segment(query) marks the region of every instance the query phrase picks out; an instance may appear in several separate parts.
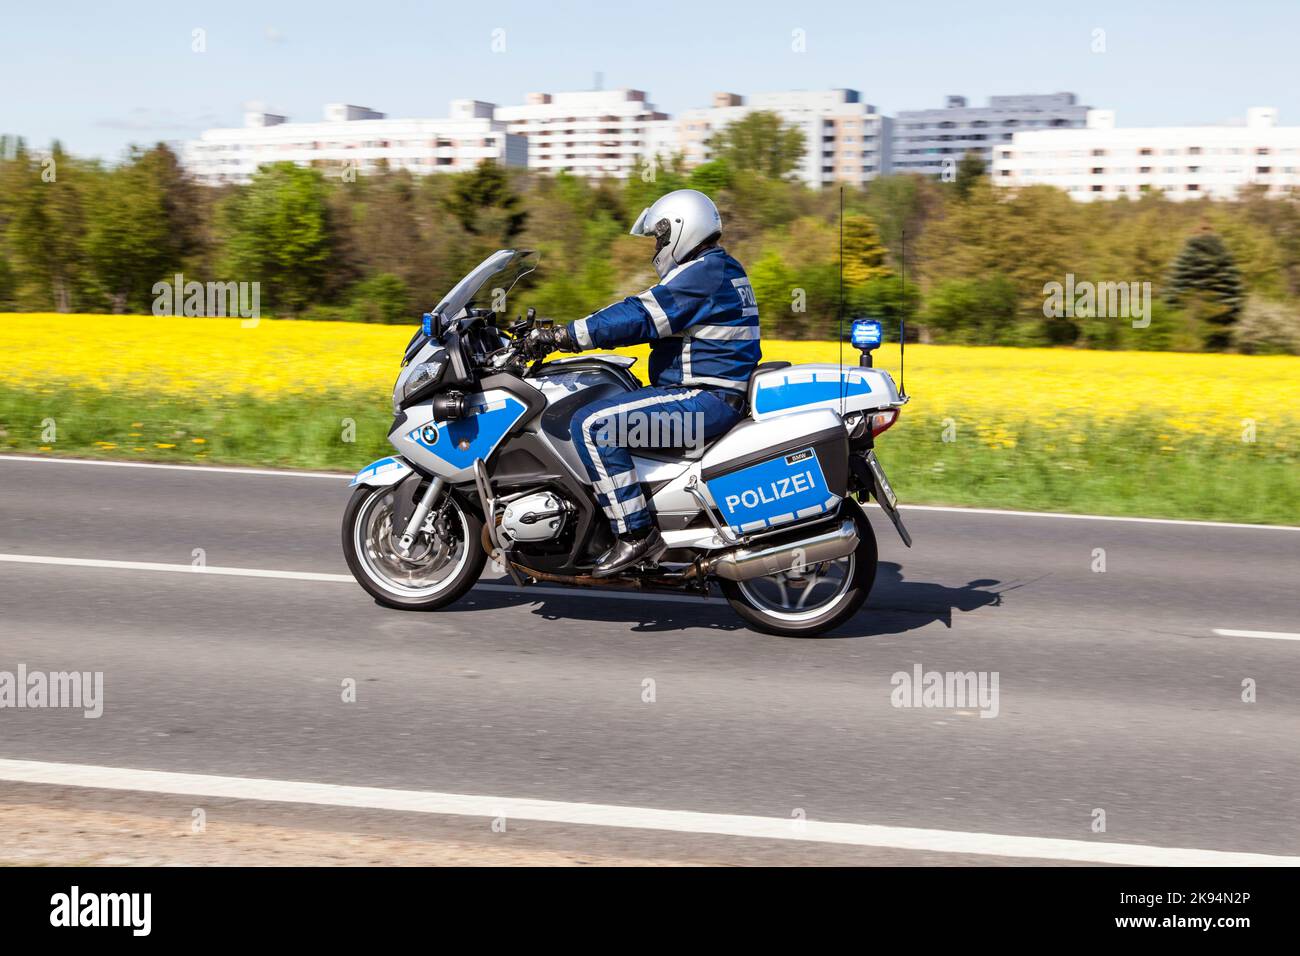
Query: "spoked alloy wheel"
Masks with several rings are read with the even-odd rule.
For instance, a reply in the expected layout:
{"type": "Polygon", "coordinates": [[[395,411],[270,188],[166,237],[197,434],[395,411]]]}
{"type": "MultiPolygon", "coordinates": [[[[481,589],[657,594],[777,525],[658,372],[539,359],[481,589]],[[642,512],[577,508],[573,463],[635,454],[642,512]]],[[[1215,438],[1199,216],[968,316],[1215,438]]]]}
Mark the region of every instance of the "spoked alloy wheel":
{"type": "Polygon", "coordinates": [[[785,636],[814,636],[836,627],[856,613],[868,595],[874,580],[878,560],[876,541],[867,517],[856,502],[845,501],[846,514],[854,518],[859,538],[858,549],[845,557],[745,581],[721,580],[722,590],[735,611],[759,631],[785,636]]]}
{"type": "Polygon", "coordinates": [[[814,617],[842,601],[851,586],[854,569],[854,555],[848,557],[738,583],[740,591],[751,604],[766,613],[796,622],[814,617]]]}
{"type": "Polygon", "coordinates": [[[357,487],[345,511],[342,533],[343,547],[349,568],[360,585],[380,603],[390,607],[412,609],[436,609],[459,599],[477,580],[487,559],[480,542],[482,525],[476,515],[464,508],[454,495],[447,494],[433,507],[407,557],[397,553],[396,544],[404,529],[394,527],[395,487],[357,487]]]}

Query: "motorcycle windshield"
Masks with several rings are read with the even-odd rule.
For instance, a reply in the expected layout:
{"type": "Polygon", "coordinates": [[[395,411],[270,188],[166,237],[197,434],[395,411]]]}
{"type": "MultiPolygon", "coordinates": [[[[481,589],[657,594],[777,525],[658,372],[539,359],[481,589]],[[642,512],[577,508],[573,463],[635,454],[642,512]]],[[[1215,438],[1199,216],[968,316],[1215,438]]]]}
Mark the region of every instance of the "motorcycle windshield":
{"type": "Polygon", "coordinates": [[[453,319],[474,300],[480,291],[491,280],[509,272],[496,286],[508,290],[519,277],[536,267],[535,253],[530,250],[499,250],[491,255],[466,275],[447,293],[433,310],[449,319],[453,319]]]}

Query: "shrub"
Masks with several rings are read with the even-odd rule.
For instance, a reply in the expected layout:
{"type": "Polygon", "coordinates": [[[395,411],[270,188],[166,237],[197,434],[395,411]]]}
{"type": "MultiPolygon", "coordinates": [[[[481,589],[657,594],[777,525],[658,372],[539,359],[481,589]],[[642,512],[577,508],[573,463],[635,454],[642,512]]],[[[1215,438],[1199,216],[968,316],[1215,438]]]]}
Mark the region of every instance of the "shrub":
{"type": "Polygon", "coordinates": [[[386,324],[400,324],[414,321],[412,298],[408,287],[402,279],[389,273],[381,273],[361,281],[354,286],[349,309],[351,321],[386,324]]]}
{"type": "Polygon", "coordinates": [[[1239,351],[1250,354],[1300,354],[1300,310],[1293,306],[1250,296],[1234,331],[1233,343],[1239,351]]]}

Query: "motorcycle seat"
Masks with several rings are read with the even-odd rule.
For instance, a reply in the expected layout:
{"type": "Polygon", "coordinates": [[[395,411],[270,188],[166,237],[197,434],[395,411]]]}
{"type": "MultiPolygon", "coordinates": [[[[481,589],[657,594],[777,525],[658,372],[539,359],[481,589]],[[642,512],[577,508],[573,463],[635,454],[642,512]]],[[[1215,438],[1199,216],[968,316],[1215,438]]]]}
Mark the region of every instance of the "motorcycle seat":
{"type": "Polygon", "coordinates": [[[647,458],[664,461],[696,460],[702,457],[706,451],[728,433],[724,432],[698,445],[654,448],[634,448],[634,454],[638,457],[647,458]]]}
{"type": "Polygon", "coordinates": [[[772,371],[790,367],[792,363],[785,361],[771,361],[757,365],[751,375],[749,380],[752,385],[754,377],[763,372],[772,371]]]}
{"type": "MultiPolygon", "coordinates": [[[[641,457],[667,461],[674,460],[696,460],[702,457],[707,450],[727,433],[724,432],[698,446],[688,447],[679,446],[654,449],[648,448],[637,449],[636,454],[641,457]]],[[[759,364],[752,373],[749,380],[752,385],[753,377],[762,372],[790,367],[791,363],[787,361],[773,361],[759,364]]],[[[748,399],[738,408],[742,416],[748,415],[748,399]]]]}

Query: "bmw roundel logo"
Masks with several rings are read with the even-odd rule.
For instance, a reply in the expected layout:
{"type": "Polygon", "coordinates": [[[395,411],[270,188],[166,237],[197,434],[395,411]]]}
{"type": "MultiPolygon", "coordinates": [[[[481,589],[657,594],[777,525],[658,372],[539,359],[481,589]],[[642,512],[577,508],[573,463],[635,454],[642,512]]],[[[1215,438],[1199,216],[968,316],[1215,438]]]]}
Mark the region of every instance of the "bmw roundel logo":
{"type": "Polygon", "coordinates": [[[432,445],[436,444],[439,438],[439,430],[433,425],[425,425],[421,431],[421,437],[424,443],[428,445],[432,445]]]}

